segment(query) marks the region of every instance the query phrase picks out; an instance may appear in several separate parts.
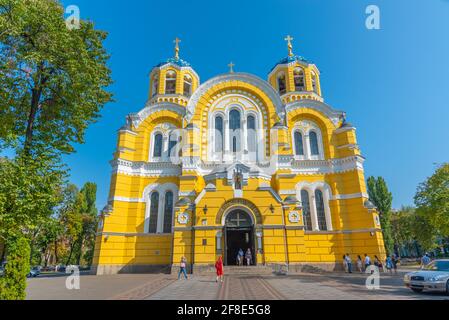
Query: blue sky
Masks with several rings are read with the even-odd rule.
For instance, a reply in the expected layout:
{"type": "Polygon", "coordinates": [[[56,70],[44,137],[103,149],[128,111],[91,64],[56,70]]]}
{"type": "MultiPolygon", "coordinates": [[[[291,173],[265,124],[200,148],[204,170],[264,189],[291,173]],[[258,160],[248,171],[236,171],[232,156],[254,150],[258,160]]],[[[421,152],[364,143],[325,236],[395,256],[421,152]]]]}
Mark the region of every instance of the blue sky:
{"type": "Polygon", "coordinates": [[[74,0],[62,2],[65,6],[75,4],[80,8],[81,18],[93,20],[97,28],[110,32],[105,45],[111,56],[109,63],[115,83],[111,88],[116,102],[104,106],[101,119],[87,130],[85,145],[76,145],[77,152],[64,158],[71,169],[71,181],[80,186],[89,180],[98,183],[98,208],[102,208],[107,200],[111,170],[109,162],[115,149],[118,129],[124,124],[126,114],[140,110],[145,104],[148,87],[148,74],[152,67],[173,54],[173,39],[177,36],[181,38],[181,57],[191,63],[203,82],[216,75],[227,71],[227,64],[232,60],[236,65],[234,70],[252,73],[264,79],[275,62],[286,56],[285,34],[294,36],[294,52],[314,62],[321,71],[321,85],[325,101],[333,107],[347,112],[347,119],[357,127],[358,142],[365,157],[365,175],[384,176],[393,194],[395,208],[412,203],[417,185],[431,175],[437,164],[449,161],[449,0],[339,1],[332,0],[260,1],[163,1],[74,0]],[[371,4],[379,5],[381,15],[381,30],[366,30],[365,25],[365,8],[371,4]]]}

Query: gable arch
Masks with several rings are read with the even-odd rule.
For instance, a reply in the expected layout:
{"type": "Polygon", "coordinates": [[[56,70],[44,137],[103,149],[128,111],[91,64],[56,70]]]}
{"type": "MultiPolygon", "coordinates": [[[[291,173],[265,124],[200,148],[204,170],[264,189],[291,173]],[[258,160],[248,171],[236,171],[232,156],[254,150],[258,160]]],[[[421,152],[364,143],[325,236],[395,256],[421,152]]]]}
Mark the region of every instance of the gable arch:
{"type": "MultiPolygon", "coordinates": [[[[240,90],[248,92],[263,102],[268,107],[270,115],[274,115],[281,119],[283,118],[284,108],[281,100],[279,96],[269,83],[253,75],[245,73],[229,73],[212,78],[201,85],[193,94],[189,100],[187,107],[186,121],[191,122],[195,117],[195,115],[200,115],[203,108],[212,102],[210,98],[224,90],[231,88],[236,90],[240,90]]],[[[273,121],[277,121],[277,119],[273,119],[273,121]]]]}
{"type": "Polygon", "coordinates": [[[221,207],[218,212],[216,216],[216,221],[215,221],[217,225],[224,225],[226,215],[236,209],[242,209],[250,215],[254,225],[262,224],[262,216],[260,210],[251,201],[241,198],[235,198],[225,202],[221,207]]]}

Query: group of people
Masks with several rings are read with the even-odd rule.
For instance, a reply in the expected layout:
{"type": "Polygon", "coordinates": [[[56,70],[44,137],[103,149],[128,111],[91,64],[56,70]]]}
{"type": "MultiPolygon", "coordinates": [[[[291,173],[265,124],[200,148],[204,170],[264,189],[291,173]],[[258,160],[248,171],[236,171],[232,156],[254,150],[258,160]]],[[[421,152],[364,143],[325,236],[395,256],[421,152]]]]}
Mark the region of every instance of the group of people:
{"type": "Polygon", "coordinates": [[[249,247],[246,252],[245,254],[241,248],[240,248],[237,254],[236,260],[237,264],[237,265],[242,266],[245,259],[246,261],[246,265],[249,266],[252,264],[252,253],[249,247]]]}
{"type": "MultiPolygon", "coordinates": [[[[356,263],[358,271],[361,273],[365,272],[371,265],[376,266],[381,273],[387,271],[391,273],[397,273],[397,266],[399,262],[398,257],[394,254],[386,256],[385,265],[382,262],[376,254],[374,257],[374,261],[372,262],[371,258],[366,252],[363,259],[358,254],[356,263]]],[[[352,262],[351,258],[349,254],[345,254],[343,257],[343,266],[346,272],[352,273],[352,262]]]]}
{"type": "MultiPolygon", "coordinates": [[[[223,274],[224,276],[223,267],[223,263],[222,256],[219,256],[215,264],[216,274],[216,282],[221,281],[219,282],[223,282],[223,274]]],[[[187,260],[184,256],[181,259],[180,264],[180,268],[178,274],[178,280],[180,279],[181,275],[184,275],[185,279],[188,279],[186,268],[187,260]]]]}

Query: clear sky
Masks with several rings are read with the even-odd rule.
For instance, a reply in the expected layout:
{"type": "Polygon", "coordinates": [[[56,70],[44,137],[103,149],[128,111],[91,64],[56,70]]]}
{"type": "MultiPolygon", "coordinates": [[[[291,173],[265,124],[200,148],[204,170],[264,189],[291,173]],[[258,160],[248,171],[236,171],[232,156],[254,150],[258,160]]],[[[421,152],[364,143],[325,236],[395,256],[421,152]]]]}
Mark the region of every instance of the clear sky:
{"type": "Polygon", "coordinates": [[[105,45],[111,55],[110,65],[115,83],[111,88],[116,102],[106,105],[102,112],[102,118],[88,129],[85,144],[76,146],[77,152],[64,158],[71,169],[71,181],[80,186],[89,180],[98,183],[98,209],[106,204],[109,188],[111,168],[109,164],[116,146],[117,131],[125,122],[125,116],[144,107],[148,90],[148,74],[154,65],[173,55],[173,39],[177,36],[182,39],[180,56],[191,63],[203,82],[216,75],[228,71],[227,65],[231,60],[236,64],[235,71],[248,72],[265,79],[272,66],[288,54],[283,38],[288,34],[294,37],[294,52],[314,62],[321,71],[321,85],[325,102],[337,109],[347,111],[347,120],[357,127],[358,142],[365,157],[365,175],[384,176],[393,194],[393,207],[412,204],[416,186],[434,172],[435,165],[449,160],[449,0],[375,0],[367,1],[361,0],[229,1],[201,1],[72,0],[63,1],[64,5],[76,4],[81,10],[81,18],[93,20],[97,28],[110,32],[105,45]],[[379,5],[381,15],[381,30],[368,30],[365,26],[365,8],[371,4],[379,5]]]}

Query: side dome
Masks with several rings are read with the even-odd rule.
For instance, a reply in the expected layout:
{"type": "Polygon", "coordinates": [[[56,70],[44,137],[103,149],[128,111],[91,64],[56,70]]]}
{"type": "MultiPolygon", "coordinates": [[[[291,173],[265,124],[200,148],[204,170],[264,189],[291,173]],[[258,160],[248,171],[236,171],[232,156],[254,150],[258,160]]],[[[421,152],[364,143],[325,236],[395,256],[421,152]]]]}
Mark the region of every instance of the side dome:
{"type": "Polygon", "coordinates": [[[269,73],[268,77],[268,81],[278,93],[281,97],[283,103],[287,103],[301,99],[305,99],[323,101],[320,83],[320,73],[316,65],[300,55],[295,55],[293,52],[293,47],[291,41],[293,38],[288,36],[284,39],[287,41],[288,51],[288,55],[275,64],[269,73]]]}
{"type": "Polygon", "coordinates": [[[175,44],[174,57],[168,59],[154,66],[150,74],[149,103],[152,104],[163,102],[168,102],[178,104],[183,106],[187,106],[188,101],[193,92],[197,89],[200,83],[200,79],[197,73],[195,72],[190,63],[184,60],[179,57],[179,44],[180,40],[177,37],[174,42],[175,44]]]}

